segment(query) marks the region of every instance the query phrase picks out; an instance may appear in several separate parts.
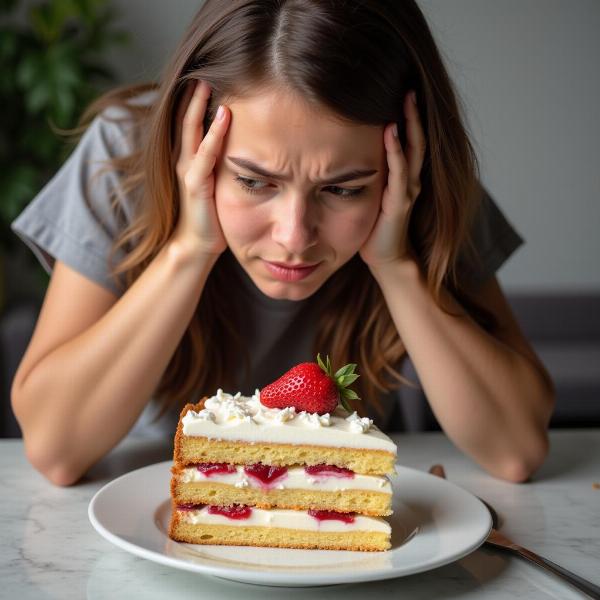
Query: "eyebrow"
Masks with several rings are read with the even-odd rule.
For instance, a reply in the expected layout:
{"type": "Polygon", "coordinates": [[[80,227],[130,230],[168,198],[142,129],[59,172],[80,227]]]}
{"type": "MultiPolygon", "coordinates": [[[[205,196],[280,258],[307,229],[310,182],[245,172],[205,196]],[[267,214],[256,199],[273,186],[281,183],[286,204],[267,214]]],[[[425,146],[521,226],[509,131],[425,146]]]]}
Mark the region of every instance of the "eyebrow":
{"type": "MultiPolygon", "coordinates": [[[[256,174],[269,179],[281,180],[285,181],[291,178],[285,175],[270,172],[253,162],[244,158],[228,156],[227,158],[238,166],[246,169],[256,174]]],[[[331,185],[361,178],[372,175],[378,172],[376,169],[353,169],[328,179],[320,181],[318,183],[331,185]]]]}

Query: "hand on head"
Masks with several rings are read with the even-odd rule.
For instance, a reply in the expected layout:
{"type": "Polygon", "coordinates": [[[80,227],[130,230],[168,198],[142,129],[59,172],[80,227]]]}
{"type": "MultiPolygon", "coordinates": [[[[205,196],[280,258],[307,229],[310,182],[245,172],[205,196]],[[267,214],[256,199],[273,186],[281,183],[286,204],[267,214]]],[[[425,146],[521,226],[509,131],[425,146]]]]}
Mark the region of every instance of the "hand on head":
{"type": "Polygon", "coordinates": [[[217,217],[214,195],[214,167],[230,122],[230,112],[222,105],[205,136],[203,124],[210,94],[210,87],[206,82],[198,81],[189,84],[178,111],[177,119],[179,152],[176,167],[176,173],[178,182],[180,214],[174,237],[184,243],[192,245],[201,254],[218,255],[228,248],[217,217]]]}
{"type": "Polygon", "coordinates": [[[416,103],[411,92],[405,96],[404,104],[407,138],[406,149],[403,149],[399,140],[394,133],[395,124],[388,125],[384,130],[384,142],[387,154],[388,172],[388,180],[382,196],[381,209],[370,236],[360,251],[361,258],[372,267],[412,258],[413,254],[408,236],[408,227],[413,206],[421,190],[420,176],[426,151],[426,140],[416,103]]]}

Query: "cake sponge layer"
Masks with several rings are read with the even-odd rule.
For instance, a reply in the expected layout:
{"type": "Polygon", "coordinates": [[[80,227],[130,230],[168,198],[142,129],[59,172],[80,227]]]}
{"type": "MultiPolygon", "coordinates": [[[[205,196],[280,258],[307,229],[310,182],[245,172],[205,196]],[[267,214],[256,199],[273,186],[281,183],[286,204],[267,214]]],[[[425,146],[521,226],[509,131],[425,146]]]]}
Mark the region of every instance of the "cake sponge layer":
{"type": "Polygon", "coordinates": [[[362,551],[385,551],[391,547],[389,535],[381,532],[356,531],[348,532],[318,532],[279,528],[260,527],[254,526],[198,525],[188,523],[178,518],[178,513],[175,513],[171,522],[169,536],[176,541],[197,544],[251,546],[311,549],[320,549],[362,551]]]}
{"type": "Polygon", "coordinates": [[[240,504],[265,508],[281,508],[297,510],[318,509],[349,513],[353,512],[371,516],[385,516],[391,514],[391,494],[374,492],[369,490],[347,490],[327,491],[288,489],[281,490],[274,488],[266,490],[250,487],[240,488],[230,485],[213,482],[195,482],[183,483],[173,476],[171,494],[178,504],[203,504],[225,506],[240,504]]]}
{"type": "Polygon", "coordinates": [[[229,463],[248,465],[259,463],[276,466],[316,465],[327,464],[349,469],[359,474],[376,475],[385,475],[394,473],[395,455],[384,451],[338,447],[263,443],[259,442],[251,443],[212,439],[198,436],[186,436],[179,430],[175,439],[174,462],[182,467],[199,463],[229,463]]]}

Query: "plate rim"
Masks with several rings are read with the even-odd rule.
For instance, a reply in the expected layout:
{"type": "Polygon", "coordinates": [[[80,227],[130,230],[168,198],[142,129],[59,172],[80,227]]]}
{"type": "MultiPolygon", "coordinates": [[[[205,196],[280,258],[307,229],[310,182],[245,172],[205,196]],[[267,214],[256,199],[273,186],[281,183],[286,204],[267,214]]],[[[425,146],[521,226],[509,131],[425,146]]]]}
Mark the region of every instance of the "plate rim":
{"type": "MultiPolygon", "coordinates": [[[[160,470],[162,466],[168,471],[172,465],[172,459],[147,465],[125,473],[103,485],[93,496],[88,505],[88,518],[94,529],[108,541],[117,547],[139,557],[174,568],[200,574],[209,575],[233,581],[270,586],[307,586],[330,585],[391,579],[429,571],[457,561],[472,553],[485,542],[492,527],[492,520],[488,510],[478,497],[457,484],[422,471],[396,463],[396,477],[399,471],[407,471],[413,476],[439,479],[439,484],[450,486],[460,494],[465,494],[478,503],[488,518],[488,524],[483,533],[469,544],[450,557],[444,556],[405,571],[388,567],[371,570],[334,573],[317,573],[269,572],[253,568],[235,567],[194,562],[169,556],[134,543],[112,532],[97,517],[95,507],[105,494],[109,494],[124,481],[145,470],[160,470]]],[[[166,500],[158,499],[156,509],[166,500]]],[[[169,499],[168,488],[165,488],[165,499],[169,499]]],[[[365,554],[357,551],[357,555],[365,554]]],[[[161,528],[160,534],[165,535],[161,528]]]]}

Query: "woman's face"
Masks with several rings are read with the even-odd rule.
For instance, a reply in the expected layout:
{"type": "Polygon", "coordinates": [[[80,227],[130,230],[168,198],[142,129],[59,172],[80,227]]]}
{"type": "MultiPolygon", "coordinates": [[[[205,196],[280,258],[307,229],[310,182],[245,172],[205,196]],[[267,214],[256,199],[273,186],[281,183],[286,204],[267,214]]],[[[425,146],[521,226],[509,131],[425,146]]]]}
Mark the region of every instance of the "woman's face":
{"type": "Polygon", "coordinates": [[[255,96],[226,103],[233,117],[215,168],[215,196],[217,212],[225,238],[231,251],[258,288],[267,296],[277,299],[299,300],[309,297],[336,271],[356,254],[367,239],[376,221],[387,176],[387,166],[382,127],[340,123],[323,111],[317,113],[296,96],[274,89],[255,96]]]}

